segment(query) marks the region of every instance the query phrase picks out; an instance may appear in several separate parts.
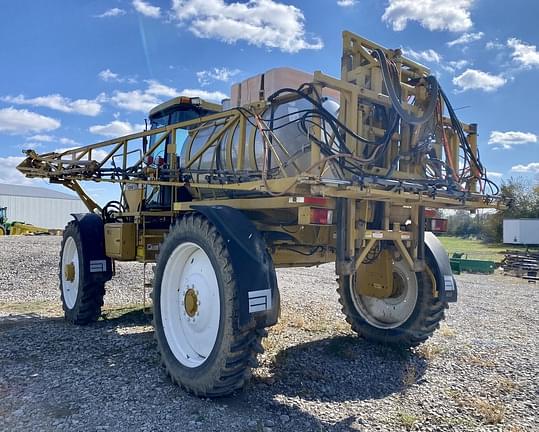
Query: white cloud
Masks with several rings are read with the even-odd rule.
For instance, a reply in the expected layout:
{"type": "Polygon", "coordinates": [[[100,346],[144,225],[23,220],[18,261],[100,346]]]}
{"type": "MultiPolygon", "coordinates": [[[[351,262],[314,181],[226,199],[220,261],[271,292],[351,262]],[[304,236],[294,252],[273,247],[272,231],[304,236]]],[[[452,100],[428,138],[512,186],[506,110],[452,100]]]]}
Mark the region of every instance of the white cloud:
{"type": "Polygon", "coordinates": [[[92,134],[101,135],[107,137],[117,137],[126,135],[144,130],[144,125],[140,124],[138,125],[134,125],[128,122],[118,121],[120,120],[116,120],[104,125],[95,125],[90,127],[89,130],[92,134]]]}
{"type": "Polygon", "coordinates": [[[201,38],[214,38],[229,43],[243,41],[256,46],[264,46],[270,48],[277,48],[285,52],[294,53],[304,49],[321,49],[323,45],[322,39],[315,37],[308,41],[304,26],[304,15],[299,8],[272,0],[251,0],[247,2],[226,2],[222,0],[173,0],[172,7],[175,19],[181,24],[186,26],[192,33],[201,38]]]}
{"type": "Polygon", "coordinates": [[[112,17],[121,16],[126,14],[126,11],[122,9],[118,8],[112,8],[99,15],[95,16],[98,18],[103,18],[112,17]]]}
{"type": "Polygon", "coordinates": [[[475,41],[477,41],[483,38],[484,34],[483,32],[478,32],[476,33],[465,33],[456,39],[453,40],[449,42],[447,42],[447,46],[451,47],[457,45],[465,45],[475,41]]]}
{"type": "Polygon", "coordinates": [[[495,75],[475,69],[468,69],[459,76],[453,78],[452,83],[462,91],[473,90],[482,90],[488,92],[494,91],[503,86],[507,81],[503,76],[495,75]]]}
{"type": "Polygon", "coordinates": [[[153,80],[147,80],[148,86],[146,93],[156,96],[161,96],[169,98],[175,97],[179,95],[178,90],[168,86],[162,84],[157,81],[153,80]]]}
{"type": "Polygon", "coordinates": [[[463,60],[450,61],[445,64],[442,65],[442,68],[447,71],[454,74],[457,71],[462,69],[470,64],[471,63],[467,60],[461,59],[463,60]]]}
{"type": "Polygon", "coordinates": [[[199,97],[205,100],[217,102],[221,102],[224,99],[228,97],[226,94],[219,91],[208,91],[200,89],[183,89],[180,94],[189,97],[199,97]]]}
{"type": "Polygon", "coordinates": [[[78,145],[80,144],[76,141],[72,139],[64,137],[60,137],[58,140],[61,144],[66,145],[78,145]]]}
{"type": "Polygon", "coordinates": [[[539,53],[535,45],[527,44],[518,39],[514,38],[510,38],[507,42],[507,46],[513,49],[512,57],[515,62],[526,68],[536,67],[539,66],[539,53]]]}
{"type": "Polygon", "coordinates": [[[432,49],[421,51],[416,51],[412,49],[404,49],[403,52],[404,55],[419,61],[424,61],[432,63],[440,63],[442,59],[442,55],[432,49]]]}
{"type": "Polygon", "coordinates": [[[25,109],[20,110],[9,106],[8,108],[0,109],[0,132],[12,134],[18,134],[35,133],[45,131],[50,131],[59,128],[61,124],[59,120],[32,112],[25,109]]]}
{"type": "Polygon", "coordinates": [[[130,111],[138,111],[146,113],[159,104],[168,99],[179,96],[185,96],[192,97],[197,96],[206,100],[219,102],[228,96],[220,91],[210,91],[198,89],[188,89],[178,90],[172,87],[160,83],[154,80],[145,81],[148,85],[146,89],[142,90],[139,89],[127,92],[115,91],[109,100],[114,106],[130,111]]]}
{"type": "Polygon", "coordinates": [[[511,149],[515,145],[531,143],[536,143],[539,141],[539,137],[533,133],[516,131],[506,131],[508,132],[492,131],[489,138],[488,144],[493,145],[499,146],[504,149],[511,149]]]}
{"type": "Polygon", "coordinates": [[[337,4],[342,7],[349,7],[354,5],[358,2],[355,0],[337,0],[337,4]]]}
{"type": "Polygon", "coordinates": [[[490,41],[485,44],[485,48],[489,50],[499,49],[503,49],[505,46],[501,43],[497,41],[499,40],[493,40],[495,41],[490,41]]]}
{"type": "Polygon", "coordinates": [[[455,70],[458,70],[463,68],[469,64],[469,61],[463,59],[461,60],[454,61],[450,61],[449,60],[448,65],[455,70]]]}
{"type": "Polygon", "coordinates": [[[154,6],[145,1],[141,0],[132,0],[132,4],[136,11],[148,17],[155,18],[159,18],[161,14],[161,10],[159,6],[154,6]]]}
{"type": "Polygon", "coordinates": [[[16,170],[16,166],[20,164],[26,157],[20,156],[8,156],[6,157],[0,157],[0,183],[26,185],[38,182],[38,179],[30,179],[26,178],[23,174],[16,170]]]}
{"type": "Polygon", "coordinates": [[[48,142],[52,142],[55,138],[54,137],[49,135],[45,135],[41,134],[42,135],[35,135],[28,138],[29,141],[48,142]]]}
{"type": "Polygon", "coordinates": [[[98,77],[102,80],[106,82],[114,81],[118,82],[122,82],[124,80],[120,78],[118,74],[113,72],[109,69],[106,69],[99,72],[98,77]]]}
{"type": "Polygon", "coordinates": [[[511,171],[515,172],[526,173],[539,173],[539,162],[531,162],[526,165],[520,164],[516,165],[511,168],[511,171]]]}
{"type": "Polygon", "coordinates": [[[429,0],[390,0],[381,19],[391,25],[394,31],[401,31],[405,29],[409,21],[416,21],[422,26],[432,31],[437,30],[446,30],[458,32],[469,30],[473,24],[470,15],[470,10],[474,0],[455,0],[451,1],[429,0]]]}
{"type": "Polygon", "coordinates": [[[500,178],[503,177],[504,174],[499,172],[490,171],[487,173],[488,177],[500,178]]]}
{"type": "Polygon", "coordinates": [[[127,91],[129,92],[115,91],[110,100],[116,107],[130,111],[140,111],[146,113],[161,102],[161,100],[155,96],[140,90],[127,91]]]}
{"type": "Polygon", "coordinates": [[[44,107],[59,111],[66,113],[76,113],[89,116],[97,116],[101,111],[101,105],[95,98],[94,100],[82,99],[72,100],[58,94],[54,94],[46,96],[42,96],[33,98],[26,98],[23,94],[16,96],[6,96],[1,98],[3,101],[20,105],[27,105],[39,107],[44,107]]]}
{"type": "Polygon", "coordinates": [[[36,141],[40,143],[47,142],[60,142],[61,144],[68,145],[77,145],[78,143],[74,140],[69,138],[63,137],[57,137],[49,135],[40,134],[29,137],[28,140],[27,138],[28,142],[24,144],[35,144],[37,143],[32,143],[32,141],[36,141]]]}
{"type": "Polygon", "coordinates": [[[199,83],[203,86],[208,85],[214,81],[218,81],[227,82],[233,77],[240,73],[240,69],[229,69],[225,67],[218,68],[216,67],[211,69],[197,72],[196,75],[199,83]]]}

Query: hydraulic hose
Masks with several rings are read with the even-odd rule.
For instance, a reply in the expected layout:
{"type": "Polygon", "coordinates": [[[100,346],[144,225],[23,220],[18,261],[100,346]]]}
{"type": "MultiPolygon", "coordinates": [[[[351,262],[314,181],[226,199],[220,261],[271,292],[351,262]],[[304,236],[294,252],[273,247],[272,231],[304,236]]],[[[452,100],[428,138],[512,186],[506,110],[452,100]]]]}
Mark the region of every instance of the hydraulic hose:
{"type": "Polygon", "coordinates": [[[381,66],[382,76],[384,83],[386,87],[394,109],[395,109],[403,121],[411,125],[421,125],[431,119],[434,113],[438,99],[439,87],[437,80],[434,76],[430,76],[426,77],[426,80],[429,85],[431,91],[429,101],[424,113],[421,117],[416,117],[411,115],[402,108],[401,101],[393,84],[385,53],[379,49],[373,51],[378,58],[381,66]]]}

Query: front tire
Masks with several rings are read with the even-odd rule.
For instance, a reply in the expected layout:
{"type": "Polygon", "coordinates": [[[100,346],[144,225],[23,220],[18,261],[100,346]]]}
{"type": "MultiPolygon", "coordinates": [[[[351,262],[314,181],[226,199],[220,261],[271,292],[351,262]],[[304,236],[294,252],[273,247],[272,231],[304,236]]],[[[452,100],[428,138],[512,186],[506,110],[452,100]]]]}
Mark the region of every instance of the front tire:
{"type": "Polygon", "coordinates": [[[251,376],[251,367],[256,366],[256,354],[263,352],[261,341],[264,332],[255,328],[254,322],[245,329],[238,329],[239,301],[237,295],[236,280],[226,243],[213,224],[202,216],[190,214],[180,219],[171,229],[162,245],[155,272],[153,297],[155,334],[162,364],[173,381],[197,396],[215,397],[227,395],[244,386],[251,376]]]}
{"type": "MultiPolygon", "coordinates": [[[[440,321],[444,320],[444,310],[446,305],[435,296],[432,280],[428,272],[416,273],[409,269],[405,262],[401,260],[394,263],[394,282],[402,285],[395,295],[388,298],[380,299],[359,294],[354,287],[353,278],[349,276],[340,276],[338,291],[343,312],[347,321],[355,332],[366,339],[374,342],[402,347],[414,347],[427,340],[439,326],[440,321]]],[[[361,277],[360,274],[353,277],[361,277]]]]}
{"type": "Polygon", "coordinates": [[[79,325],[85,325],[97,321],[101,313],[101,309],[105,292],[104,282],[93,282],[90,277],[86,274],[84,256],[80,230],[78,224],[74,221],[68,223],[64,231],[60,257],[60,269],[59,273],[61,297],[65,318],[69,322],[79,325]]]}

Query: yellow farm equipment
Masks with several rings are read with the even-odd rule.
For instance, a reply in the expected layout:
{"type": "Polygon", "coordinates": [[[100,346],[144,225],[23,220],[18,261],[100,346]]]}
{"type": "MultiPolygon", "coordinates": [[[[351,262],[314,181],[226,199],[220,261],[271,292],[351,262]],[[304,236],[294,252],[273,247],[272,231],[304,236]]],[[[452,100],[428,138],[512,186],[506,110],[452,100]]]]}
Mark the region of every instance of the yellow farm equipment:
{"type": "Polygon", "coordinates": [[[477,145],[477,124],[460,123],[446,95],[427,68],[403,56],[400,50],[390,50],[349,32],[344,32],[340,79],[317,71],[313,75],[289,69],[273,69],[232,86],[231,99],[215,105],[197,98],[177,97],[150,111],[150,130],[59,153],[38,154],[30,150],[18,169],[28,177],[48,178],[77,192],[90,211],[67,224],[62,245],[60,287],[66,320],[83,325],[99,318],[106,282],[113,277],[113,260],[156,264],[151,286],[155,332],[164,367],[173,380],[194,394],[211,397],[229,394],[245,384],[262,348],[261,340],[279,318],[280,302],[275,267],[313,266],[335,261],[339,296],[345,318],[360,336],[379,343],[410,347],[428,340],[444,317],[444,311],[458,296],[448,257],[437,238],[425,228],[425,209],[453,209],[502,208],[504,203],[481,162],[477,145]],[[122,188],[120,198],[101,207],[82,190],[81,181],[116,183],[122,188]]]}
{"type": "Polygon", "coordinates": [[[17,221],[13,221],[9,222],[7,219],[7,208],[3,206],[0,210],[0,236],[7,235],[28,235],[45,234],[49,234],[49,230],[45,228],[37,227],[33,225],[22,222],[17,221]]]}

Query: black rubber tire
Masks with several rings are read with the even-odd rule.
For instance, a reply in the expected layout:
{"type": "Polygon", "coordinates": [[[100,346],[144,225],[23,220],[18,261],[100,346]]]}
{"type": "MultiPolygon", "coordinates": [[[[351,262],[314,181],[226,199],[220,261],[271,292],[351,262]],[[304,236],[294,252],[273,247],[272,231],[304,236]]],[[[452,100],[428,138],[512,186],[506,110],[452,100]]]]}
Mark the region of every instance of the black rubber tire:
{"type": "Polygon", "coordinates": [[[431,280],[426,272],[416,273],[418,285],[418,295],[415,307],[410,317],[401,326],[391,329],[383,329],[373,326],[361,315],[353,301],[350,286],[350,276],[340,277],[338,290],[339,298],[346,320],[351,326],[354,331],[367,340],[382,344],[405,348],[416,346],[426,341],[434,332],[444,318],[444,312],[447,304],[442,302],[435,296],[431,280]]]}
{"type": "Polygon", "coordinates": [[[256,329],[254,322],[241,331],[238,327],[239,304],[234,273],[228,249],[224,240],[214,225],[201,215],[190,214],[183,217],[173,225],[161,247],[155,271],[153,294],[154,312],[153,310],[155,335],[162,365],[172,381],[197,396],[210,397],[219,397],[228,395],[245,386],[251,376],[251,368],[257,366],[256,356],[264,351],[261,342],[262,338],[268,334],[264,329],[256,329]],[[163,327],[160,304],[161,298],[161,283],[166,264],[173,251],[183,242],[192,242],[201,247],[209,257],[217,277],[220,297],[220,321],[216,342],[206,361],[197,367],[186,367],[175,357],[168,344],[163,327]]]}
{"type": "Polygon", "coordinates": [[[96,321],[101,315],[101,308],[103,305],[103,298],[105,294],[105,283],[100,283],[90,282],[86,275],[84,263],[85,258],[83,252],[81,236],[78,224],[74,221],[70,221],[64,230],[60,256],[59,270],[60,290],[63,310],[66,321],[78,325],[85,325],[96,321]],[[65,243],[69,237],[72,237],[76,245],[80,264],[79,282],[77,298],[73,307],[69,308],[65,302],[62,284],[62,259],[65,243]]]}

